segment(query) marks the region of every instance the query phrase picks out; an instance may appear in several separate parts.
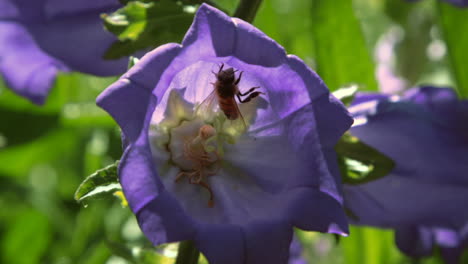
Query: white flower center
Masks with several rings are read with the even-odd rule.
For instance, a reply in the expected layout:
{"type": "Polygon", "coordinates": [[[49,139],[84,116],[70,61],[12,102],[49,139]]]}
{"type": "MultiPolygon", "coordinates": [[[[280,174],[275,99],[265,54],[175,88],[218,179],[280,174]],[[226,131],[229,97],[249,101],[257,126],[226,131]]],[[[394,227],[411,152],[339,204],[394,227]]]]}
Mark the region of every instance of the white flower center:
{"type": "MultiPolygon", "coordinates": [[[[164,117],[156,122],[152,122],[149,133],[152,151],[154,156],[165,161],[164,163],[179,170],[174,182],[182,184],[185,181],[191,184],[198,185],[208,191],[209,195],[208,206],[213,208],[215,198],[207,179],[217,174],[222,166],[224,151],[224,144],[229,143],[233,144],[238,136],[245,132],[245,127],[233,127],[228,119],[220,111],[210,115],[210,119],[208,121],[205,115],[199,113],[198,108],[193,106],[181,97],[175,88],[169,94],[164,112],[164,117]]],[[[158,166],[160,175],[164,174],[163,168],[158,166]]],[[[162,113],[155,111],[155,116],[162,113]]]]}

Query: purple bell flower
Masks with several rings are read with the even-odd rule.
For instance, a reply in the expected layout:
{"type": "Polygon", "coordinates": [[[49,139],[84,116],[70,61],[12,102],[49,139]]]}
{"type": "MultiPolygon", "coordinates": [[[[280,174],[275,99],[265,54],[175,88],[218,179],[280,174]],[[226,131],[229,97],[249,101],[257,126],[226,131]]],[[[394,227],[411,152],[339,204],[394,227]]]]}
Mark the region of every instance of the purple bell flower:
{"type": "Polygon", "coordinates": [[[345,204],[356,217],[352,219],[354,224],[365,225],[396,229],[396,243],[406,253],[413,256],[422,256],[430,254],[433,245],[437,244],[444,248],[455,249],[466,245],[466,225],[468,221],[468,210],[464,210],[468,201],[468,178],[465,173],[468,169],[468,100],[458,100],[454,91],[448,88],[420,87],[408,91],[400,98],[396,96],[386,96],[379,94],[360,94],[349,111],[355,116],[355,125],[351,130],[352,134],[394,160],[396,165],[392,172],[384,178],[361,185],[344,185],[345,204]]]}
{"type": "Polygon", "coordinates": [[[116,41],[116,37],[104,29],[100,16],[104,12],[109,12],[116,9],[120,6],[118,0],[88,0],[72,1],[50,0],[1,0],[0,5],[0,73],[9,87],[18,94],[23,96],[37,104],[42,104],[54,82],[56,76],[59,71],[77,71],[102,76],[118,75],[125,71],[128,59],[112,60],[103,60],[103,55],[112,42],[116,41]]]}
{"type": "Polygon", "coordinates": [[[125,150],[119,168],[120,182],[130,207],[135,214],[143,232],[155,245],[174,241],[193,240],[200,251],[214,264],[265,263],[287,263],[293,227],[309,230],[347,235],[347,219],[342,209],[339,172],[333,147],[353,121],[341,103],[332,96],[320,78],[296,56],[286,54],[283,48],[252,25],[239,19],[230,17],[204,3],[198,10],[193,23],[181,44],[171,43],[159,47],[146,55],[116,82],[104,91],[97,99],[97,104],[110,113],[122,129],[125,150]],[[231,105],[230,110],[221,110],[217,104],[209,103],[219,73],[232,77],[230,84],[242,77],[238,83],[239,92],[247,93],[252,86],[261,94],[248,102],[239,104],[243,120],[232,113],[235,105],[231,105]]]}

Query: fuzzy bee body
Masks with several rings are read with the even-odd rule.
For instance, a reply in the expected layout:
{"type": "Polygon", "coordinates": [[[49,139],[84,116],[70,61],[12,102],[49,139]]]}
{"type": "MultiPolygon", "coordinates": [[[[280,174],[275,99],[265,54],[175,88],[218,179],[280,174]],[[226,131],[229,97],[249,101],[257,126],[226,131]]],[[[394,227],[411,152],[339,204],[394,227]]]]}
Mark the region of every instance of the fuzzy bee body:
{"type": "Polygon", "coordinates": [[[221,109],[228,119],[233,120],[239,119],[240,113],[238,109],[237,104],[234,98],[235,97],[221,97],[218,95],[219,96],[218,101],[220,109],[221,109]]]}
{"type": "Polygon", "coordinates": [[[238,87],[238,85],[242,77],[242,71],[236,79],[235,74],[236,70],[229,68],[223,71],[224,65],[222,63],[217,73],[213,72],[216,77],[216,81],[212,83],[214,88],[213,92],[202,102],[201,107],[202,111],[212,111],[215,106],[213,102],[217,102],[219,108],[229,120],[234,121],[240,120],[244,128],[246,127],[245,123],[236,101],[235,97],[237,97],[240,103],[245,103],[263,93],[254,90],[261,87],[252,87],[246,93],[241,93],[238,87]],[[248,96],[243,99],[240,96],[248,96]]]}

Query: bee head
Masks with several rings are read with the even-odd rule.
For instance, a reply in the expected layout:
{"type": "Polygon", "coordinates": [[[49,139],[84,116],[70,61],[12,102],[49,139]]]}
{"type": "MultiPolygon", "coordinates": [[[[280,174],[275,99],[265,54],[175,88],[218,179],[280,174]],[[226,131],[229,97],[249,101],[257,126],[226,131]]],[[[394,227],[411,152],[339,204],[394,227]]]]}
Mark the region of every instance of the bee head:
{"type": "Polygon", "coordinates": [[[225,83],[233,83],[235,80],[235,72],[233,68],[229,68],[225,70],[221,70],[217,75],[218,82],[219,81],[225,83]]]}

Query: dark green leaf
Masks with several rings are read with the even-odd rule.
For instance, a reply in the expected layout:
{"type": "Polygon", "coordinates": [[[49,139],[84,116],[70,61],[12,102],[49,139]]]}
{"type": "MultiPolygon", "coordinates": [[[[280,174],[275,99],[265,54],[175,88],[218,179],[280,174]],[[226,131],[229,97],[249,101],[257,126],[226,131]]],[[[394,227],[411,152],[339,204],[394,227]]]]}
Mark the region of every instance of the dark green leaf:
{"type": "Polygon", "coordinates": [[[0,107],[0,115],[2,118],[2,122],[0,122],[0,135],[5,138],[7,146],[10,146],[27,142],[37,138],[45,134],[57,126],[58,122],[58,115],[54,114],[46,114],[30,112],[20,112],[11,110],[11,109],[0,107]]]}
{"type": "Polygon", "coordinates": [[[394,168],[394,162],[390,159],[375,149],[365,144],[357,138],[352,136],[349,134],[345,134],[338,143],[335,148],[338,155],[340,168],[344,183],[349,184],[360,184],[375,180],[385,176],[394,168]]]}
{"type": "Polygon", "coordinates": [[[197,264],[200,256],[200,253],[195,246],[195,243],[192,241],[186,240],[188,241],[181,241],[179,245],[179,249],[177,257],[175,264],[197,264]]]}
{"type": "Polygon", "coordinates": [[[117,190],[121,189],[119,184],[117,170],[119,162],[120,161],[116,161],[115,163],[97,171],[86,178],[81,184],[78,188],[75,194],[75,200],[81,202],[86,199],[91,198],[95,198],[111,193],[115,192],[117,190]]]}
{"type": "Polygon", "coordinates": [[[468,9],[462,9],[441,1],[438,1],[438,7],[440,18],[440,25],[442,32],[442,34],[445,39],[447,46],[449,58],[457,85],[458,94],[463,98],[468,98],[468,67],[467,63],[468,59],[468,54],[466,50],[468,46],[468,36],[465,31],[468,27],[468,9]]]}
{"type": "Polygon", "coordinates": [[[374,65],[358,20],[354,15],[352,0],[336,0],[332,1],[320,0],[314,0],[312,8],[312,35],[314,39],[316,54],[317,71],[327,85],[332,91],[350,83],[356,83],[365,90],[377,90],[377,86],[374,75],[374,65]]]}
{"type": "Polygon", "coordinates": [[[156,47],[167,42],[180,42],[193,19],[194,14],[184,11],[184,6],[175,1],[167,0],[159,1],[131,1],[124,7],[111,14],[104,14],[102,17],[106,28],[120,39],[109,48],[104,57],[108,59],[114,59],[130,55],[140,50],[156,47]]]}

